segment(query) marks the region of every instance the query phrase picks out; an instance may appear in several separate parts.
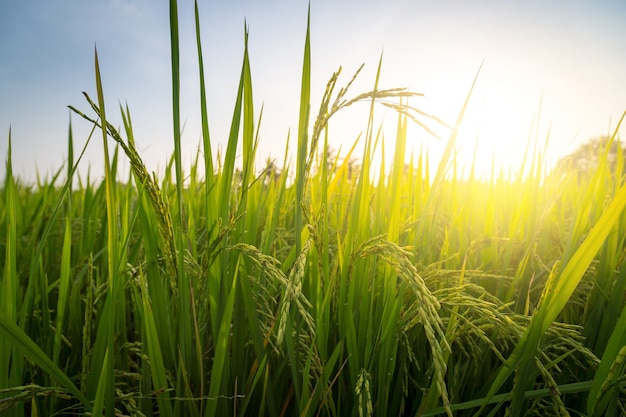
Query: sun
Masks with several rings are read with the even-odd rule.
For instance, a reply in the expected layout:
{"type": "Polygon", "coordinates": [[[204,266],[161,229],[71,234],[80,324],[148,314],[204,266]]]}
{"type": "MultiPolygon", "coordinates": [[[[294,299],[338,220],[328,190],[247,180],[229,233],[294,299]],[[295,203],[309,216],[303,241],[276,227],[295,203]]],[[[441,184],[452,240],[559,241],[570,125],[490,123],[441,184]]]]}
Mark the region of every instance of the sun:
{"type": "MultiPolygon", "coordinates": [[[[457,129],[458,163],[466,174],[474,167],[474,174],[486,178],[503,173],[507,175],[516,175],[520,172],[526,153],[531,159],[534,144],[538,138],[536,133],[541,97],[541,92],[523,81],[499,77],[493,74],[479,74],[477,81],[471,93],[466,110],[457,129]]],[[[461,80],[452,80],[441,77],[433,80],[432,84],[428,86],[428,104],[434,114],[440,117],[453,127],[470,90],[471,84],[463,86],[461,80]]]]}

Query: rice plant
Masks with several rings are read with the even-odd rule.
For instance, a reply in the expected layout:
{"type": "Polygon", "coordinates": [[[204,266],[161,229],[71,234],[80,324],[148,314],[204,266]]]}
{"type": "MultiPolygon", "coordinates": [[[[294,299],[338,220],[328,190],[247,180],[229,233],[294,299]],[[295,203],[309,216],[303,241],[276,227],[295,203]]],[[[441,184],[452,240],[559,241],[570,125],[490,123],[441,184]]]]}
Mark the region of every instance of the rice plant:
{"type": "MultiPolygon", "coordinates": [[[[257,167],[261,113],[256,110],[246,27],[240,79],[225,153],[216,155],[210,134],[198,5],[194,4],[203,136],[198,157],[185,172],[180,155],[178,2],[171,0],[172,111],[174,152],[162,176],[148,172],[136,146],[130,108],[119,107],[120,121],[107,105],[97,52],[94,56],[96,98],[86,94],[86,111],[72,105],[73,114],[93,127],[84,148],[102,139],[105,179],[82,178],[75,174],[85,148],[76,156],[71,122],[68,134],[68,161],[49,178],[28,185],[12,174],[10,130],[4,183],[0,189],[0,265],[0,411],[3,415],[210,416],[238,415],[365,416],[626,415],[625,205],[626,191],[622,175],[623,156],[619,150],[616,171],[606,158],[620,128],[598,152],[598,169],[591,175],[547,171],[542,151],[529,148],[518,176],[493,175],[488,179],[458,173],[456,130],[452,125],[442,160],[430,161],[427,153],[407,154],[407,125],[414,122],[428,132],[445,123],[416,106],[422,95],[404,89],[379,87],[382,58],[370,91],[353,94],[351,87],[360,70],[343,84],[341,66],[325,86],[311,86],[311,38],[307,20],[295,161],[290,161],[287,147],[281,167],[270,161],[263,170],[257,167]],[[343,155],[331,151],[333,133],[328,120],[359,102],[369,103],[369,115],[354,146],[343,155]],[[375,154],[390,152],[375,115],[382,105],[398,113],[392,166],[373,164],[375,154]],[[118,170],[121,158],[128,160],[132,172],[123,179],[118,170]],[[321,103],[311,103],[311,88],[325,88],[321,103]],[[355,155],[358,141],[364,153],[355,155]]],[[[456,124],[460,124],[471,97],[471,87],[456,124]]]]}

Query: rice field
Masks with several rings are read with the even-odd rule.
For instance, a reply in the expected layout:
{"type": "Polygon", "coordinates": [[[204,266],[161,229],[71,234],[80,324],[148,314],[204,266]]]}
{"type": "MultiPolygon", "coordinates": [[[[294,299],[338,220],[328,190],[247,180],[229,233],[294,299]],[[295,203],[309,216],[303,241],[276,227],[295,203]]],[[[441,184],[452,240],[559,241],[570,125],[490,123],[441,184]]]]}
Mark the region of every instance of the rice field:
{"type": "Polygon", "coordinates": [[[258,166],[258,110],[254,108],[247,39],[226,151],[217,158],[209,132],[197,3],[195,8],[202,122],[202,151],[187,170],[181,158],[177,3],[170,3],[174,152],[161,176],[149,173],[135,146],[130,108],[107,108],[96,51],[94,64],[97,96],[86,96],[85,107],[72,111],[94,127],[84,146],[102,146],[105,174],[103,179],[75,174],[85,149],[75,149],[71,126],[67,142],[68,162],[50,177],[28,185],[12,175],[10,131],[4,182],[0,191],[0,414],[10,416],[438,416],[626,416],[626,192],[621,147],[616,162],[608,163],[608,148],[598,150],[598,168],[588,175],[548,171],[541,149],[529,148],[519,175],[509,177],[495,173],[487,179],[458,174],[456,132],[453,128],[441,161],[431,161],[426,154],[406,154],[407,125],[415,122],[425,127],[441,122],[408,104],[414,94],[404,89],[380,89],[376,78],[369,92],[354,92],[334,73],[326,86],[312,86],[309,30],[305,38],[298,130],[290,142],[296,149],[295,162],[286,155],[281,165],[258,166]],[[372,105],[357,155],[356,146],[340,157],[333,152],[329,119],[358,101],[372,105]],[[374,155],[384,150],[382,132],[373,120],[380,105],[397,110],[397,127],[391,167],[373,165],[374,155]],[[310,103],[311,88],[326,88],[321,104],[310,103]],[[131,172],[124,178],[117,172],[122,160],[130,162],[131,172]]]}

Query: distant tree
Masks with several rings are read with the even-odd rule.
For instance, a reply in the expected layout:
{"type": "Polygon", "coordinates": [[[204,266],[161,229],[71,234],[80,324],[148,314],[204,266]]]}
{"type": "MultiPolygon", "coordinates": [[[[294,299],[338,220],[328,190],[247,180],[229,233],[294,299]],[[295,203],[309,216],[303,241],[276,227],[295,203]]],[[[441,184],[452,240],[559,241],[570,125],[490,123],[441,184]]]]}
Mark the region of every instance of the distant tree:
{"type": "MultiPolygon", "coordinates": [[[[615,140],[610,144],[610,137],[606,136],[596,137],[581,145],[573,152],[560,159],[557,163],[554,170],[559,175],[576,173],[580,177],[587,177],[596,171],[604,154],[607,150],[606,161],[612,174],[616,174],[617,167],[620,153],[623,156],[624,149],[619,141],[615,140]]],[[[620,175],[624,175],[626,172],[624,164],[622,162],[620,175]]]]}
{"type": "Polygon", "coordinates": [[[268,157],[266,160],[266,164],[263,170],[260,175],[263,176],[263,181],[264,185],[268,186],[272,183],[277,181],[281,174],[281,170],[276,164],[274,160],[268,157]]]}

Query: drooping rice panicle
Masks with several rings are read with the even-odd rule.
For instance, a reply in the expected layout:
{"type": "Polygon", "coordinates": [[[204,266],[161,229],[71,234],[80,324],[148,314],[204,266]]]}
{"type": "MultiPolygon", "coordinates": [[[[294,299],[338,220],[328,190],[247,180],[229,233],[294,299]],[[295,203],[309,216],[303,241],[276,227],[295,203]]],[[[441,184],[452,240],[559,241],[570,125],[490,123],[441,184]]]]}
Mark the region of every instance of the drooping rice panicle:
{"type": "Polygon", "coordinates": [[[244,23],[242,64],[225,149],[217,149],[209,130],[208,102],[219,99],[208,94],[212,80],[205,80],[205,62],[200,33],[201,12],[194,1],[195,39],[182,38],[177,0],[169,1],[172,90],[173,151],[160,174],[147,171],[128,107],[120,106],[119,128],[106,105],[99,58],[95,55],[96,95],[84,94],[92,115],[70,107],[94,129],[86,138],[75,138],[70,122],[66,164],[47,178],[38,175],[31,185],[14,176],[10,130],[5,177],[0,190],[0,410],[8,416],[81,414],[96,415],[284,416],[585,415],[626,415],[625,347],[626,343],[626,225],[623,151],[619,146],[619,129],[593,150],[594,170],[548,169],[545,150],[551,134],[540,139],[538,115],[532,124],[522,166],[507,171],[492,169],[490,178],[479,177],[476,157],[468,168],[460,163],[466,145],[457,141],[457,129],[471,103],[471,90],[452,127],[423,107],[421,93],[382,85],[383,59],[379,59],[371,89],[353,93],[356,78],[363,76],[362,66],[344,81],[341,66],[324,85],[315,85],[310,10],[304,35],[298,120],[284,121],[294,129],[295,159],[291,160],[288,139],[281,164],[271,157],[260,166],[258,150],[263,147],[262,108],[255,105],[248,25],[244,23]],[[181,130],[181,43],[194,41],[198,59],[201,142],[189,165],[183,164],[184,139],[181,130]],[[363,103],[370,108],[348,149],[334,149],[333,118],[363,103]],[[95,131],[102,133],[103,179],[76,171],[95,131]],[[410,125],[419,127],[430,140],[439,129],[448,130],[443,157],[435,162],[424,144],[412,152],[410,125]],[[380,120],[379,108],[396,113],[394,134],[389,135],[380,120]],[[312,101],[317,88],[324,88],[319,104],[312,101]],[[85,139],[81,154],[74,156],[74,145],[85,139]]]}

